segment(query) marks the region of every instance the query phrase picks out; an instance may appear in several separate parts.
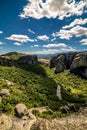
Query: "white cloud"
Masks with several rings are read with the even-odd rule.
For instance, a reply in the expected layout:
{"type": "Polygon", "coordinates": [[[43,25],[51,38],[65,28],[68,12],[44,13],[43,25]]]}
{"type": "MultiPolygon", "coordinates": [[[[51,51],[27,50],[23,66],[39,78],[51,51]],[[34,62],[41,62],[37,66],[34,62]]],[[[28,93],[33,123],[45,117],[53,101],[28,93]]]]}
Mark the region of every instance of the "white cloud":
{"type": "Polygon", "coordinates": [[[52,42],[56,40],[55,36],[53,39],[51,39],[52,42]]]}
{"type": "Polygon", "coordinates": [[[37,36],[37,39],[44,41],[46,41],[50,38],[48,36],[44,35],[40,36],[37,36]]]}
{"type": "Polygon", "coordinates": [[[76,51],[76,49],[70,46],[67,48],[61,48],[61,52],[72,52],[76,51]]]}
{"type": "Polygon", "coordinates": [[[22,44],[18,42],[15,42],[14,45],[19,46],[23,45],[22,44]]]}
{"type": "Polygon", "coordinates": [[[76,25],[82,25],[87,24],[87,18],[84,19],[80,18],[81,19],[76,19],[68,25],[61,27],[64,29],[70,28],[75,26],[76,25]]]}
{"type": "Polygon", "coordinates": [[[33,34],[35,34],[35,32],[33,30],[29,29],[28,30],[29,32],[33,34]]]}
{"type": "Polygon", "coordinates": [[[40,46],[36,44],[30,47],[34,48],[32,47],[38,47],[40,46]]]}
{"type": "Polygon", "coordinates": [[[36,44],[35,46],[34,44],[34,47],[38,47],[40,46],[36,44]]]}
{"type": "Polygon", "coordinates": [[[60,50],[55,49],[51,49],[45,50],[44,48],[44,50],[33,52],[27,52],[27,54],[51,54],[60,53],[60,50]]]}
{"type": "Polygon", "coordinates": [[[0,31],[0,34],[4,33],[2,32],[4,31],[0,31]]]}
{"type": "Polygon", "coordinates": [[[59,47],[62,48],[60,47],[65,48],[67,47],[67,45],[63,43],[60,43],[56,44],[51,44],[43,45],[43,47],[48,48],[54,48],[59,47]]]}
{"type": "Polygon", "coordinates": [[[67,48],[57,49],[46,49],[48,50],[44,49],[40,51],[38,51],[34,52],[36,51],[32,52],[25,52],[28,54],[33,54],[31,55],[38,54],[53,54],[58,53],[69,52],[73,51],[71,52],[76,51],[76,49],[71,47],[67,48]]]}
{"type": "Polygon", "coordinates": [[[51,35],[54,37],[60,37],[60,39],[67,39],[68,40],[74,36],[76,37],[87,36],[87,28],[85,27],[83,27],[78,25],[68,30],[61,29],[59,32],[56,32],[51,35]]]}
{"type": "Polygon", "coordinates": [[[4,44],[4,43],[0,41],[0,45],[4,44]]]}
{"type": "Polygon", "coordinates": [[[82,0],[78,2],[75,0],[46,0],[46,2],[43,2],[43,0],[27,0],[29,1],[27,5],[23,8],[23,12],[19,15],[21,18],[26,18],[30,17],[38,19],[45,17],[50,18],[55,18],[57,17],[62,20],[63,19],[65,18],[63,17],[69,17],[73,15],[82,15],[84,11],[84,7],[86,7],[86,2],[85,2],[82,0]]]}
{"type": "Polygon", "coordinates": [[[21,43],[30,42],[34,42],[34,40],[29,38],[27,35],[14,34],[12,35],[11,36],[6,38],[6,39],[19,42],[21,43]]]}
{"type": "Polygon", "coordinates": [[[87,37],[86,39],[82,39],[80,42],[83,44],[81,45],[87,45],[87,37]]]}

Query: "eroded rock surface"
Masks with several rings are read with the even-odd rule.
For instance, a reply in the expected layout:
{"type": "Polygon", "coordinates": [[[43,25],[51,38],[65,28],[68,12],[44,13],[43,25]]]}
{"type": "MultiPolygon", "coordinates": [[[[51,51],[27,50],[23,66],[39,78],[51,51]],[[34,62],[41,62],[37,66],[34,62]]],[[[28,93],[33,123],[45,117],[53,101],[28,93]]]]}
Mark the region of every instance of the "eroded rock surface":
{"type": "Polygon", "coordinates": [[[83,109],[82,107],[81,109],[78,113],[68,116],[64,118],[50,120],[44,119],[31,119],[24,117],[26,118],[17,118],[17,117],[4,114],[1,114],[0,117],[0,130],[87,130],[87,107],[83,109]]]}

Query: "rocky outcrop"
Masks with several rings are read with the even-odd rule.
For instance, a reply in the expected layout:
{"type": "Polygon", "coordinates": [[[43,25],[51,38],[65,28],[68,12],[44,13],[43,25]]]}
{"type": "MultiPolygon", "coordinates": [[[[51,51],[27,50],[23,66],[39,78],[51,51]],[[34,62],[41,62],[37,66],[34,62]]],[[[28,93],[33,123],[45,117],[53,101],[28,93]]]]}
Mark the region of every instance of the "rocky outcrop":
{"type": "Polygon", "coordinates": [[[0,65],[5,65],[11,67],[15,66],[14,65],[14,60],[8,57],[1,56],[0,59],[0,65]]]}
{"type": "Polygon", "coordinates": [[[70,67],[70,72],[79,73],[86,77],[87,79],[87,55],[86,54],[82,54],[81,52],[81,54],[79,53],[77,54],[76,54],[70,67]]]}
{"type": "Polygon", "coordinates": [[[18,63],[22,63],[33,64],[37,64],[38,62],[38,57],[35,55],[28,55],[20,57],[18,61],[20,62],[18,63]]]}
{"type": "Polygon", "coordinates": [[[71,73],[72,72],[78,74],[80,74],[86,78],[87,78],[87,53],[72,53],[68,54],[61,54],[56,57],[53,57],[50,61],[50,68],[54,68],[55,66],[56,70],[55,68],[55,73],[59,73],[64,71],[65,69],[69,69],[71,73]]]}
{"type": "Polygon", "coordinates": [[[57,119],[50,120],[42,119],[37,120],[32,126],[30,130],[87,130],[87,109],[86,107],[83,111],[83,108],[81,113],[80,111],[80,113],[75,115],[75,114],[72,115],[65,118],[57,119]]]}
{"type": "Polygon", "coordinates": [[[4,114],[1,114],[0,117],[0,130],[87,130],[87,108],[81,108],[79,112],[75,114],[68,116],[64,118],[50,120],[44,119],[39,119],[41,118],[37,119],[21,118],[17,118],[17,117],[4,114]]]}

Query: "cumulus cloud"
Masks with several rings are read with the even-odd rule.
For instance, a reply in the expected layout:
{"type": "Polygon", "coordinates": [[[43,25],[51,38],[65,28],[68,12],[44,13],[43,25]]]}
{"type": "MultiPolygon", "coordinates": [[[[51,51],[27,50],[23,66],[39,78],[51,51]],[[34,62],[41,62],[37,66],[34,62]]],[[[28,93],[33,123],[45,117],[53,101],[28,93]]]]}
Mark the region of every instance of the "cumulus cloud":
{"type": "Polygon", "coordinates": [[[81,45],[87,45],[87,37],[86,39],[82,39],[80,42],[83,44],[81,45]]]}
{"type": "Polygon", "coordinates": [[[27,35],[22,35],[18,34],[20,35],[16,34],[15,34],[11,35],[11,36],[6,38],[6,39],[18,42],[23,43],[30,42],[34,42],[34,40],[29,38],[27,35]]]}
{"type": "Polygon", "coordinates": [[[51,44],[43,45],[43,47],[48,48],[59,48],[57,49],[61,52],[67,52],[76,51],[76,49],[72,47],[67,45],[64,43],[61,43],[57,44],[51,44]]]}
{"type": "Polygon", "coordinates": [[[4,43],[0,41],[0,45],[4,44],[4,43]]]}
{"type": "Polygon", "coordinates": [[[68,30],[61,29],[59,32],[56,32],[51,35],[54,37],[60,37],[60,39],[67,39],[68,40],[74,36],[76,37],[87,36],[87,28],[85,27],[83,27],[78,25],[68,30]]]}
{"type": "Polygon", "coordinates": [[[29,32],[33,34],[35,34],[35,32],[33,30],[29,29],[28,30],[29,32]]]}
{"type": "Polygon", "coordinates": [[[4,31],[0,31],[0,34],[4,33],[2,32],[4,31]]]}
{"type": "Polygon", "coordinates": [[[63,19],[66,17],[69,17],[73,15],[82,15],[84,11],[84,7],[86,7],[86,2],[82,1],[82,0],[78,2],[75,0],[46,0],[44,3],[43,0],[28,0],[28,4],[23,8],[23,12],[19,15],[21,18],[26,18],[31,17],[37,19],[44,18],[42,17],[51,18],[55,18],[57,17],[62,20],[63,19]]]}
{"type": "Polygon", "coordinates": [[[22,44],[18,42],[15,42],[14,45],[19,46],[23,45],[22,44]]]}
{"type": "Polygon", "coordinates": [[[76,49],[70,46],[66,48],[61,48],[61,52],[72,52],[76,51],[76,49]]]}
{"type": "Polygon", "coordinates": [[[64,29],[70,28],[75,26],[76,25],[82,25],[87,24],[87,18],[84,19],[80,18],[81,19],[76,19],[68,25],[61,27],[64,29]]]}
{"type": "Polygon", "coordinates": [[[37,36],[37,39],[44,41],[46,41],[50,38],[48,36],[44,35],[40,36],[37,36]]]}
{"type": "Polygon", "coordinates": [[[63,43],[60,43],[56,44],[51,44],[43,45],[44,48],[54,48],[59,47],[66,48],[67,46],[67,45],[63,43]]]}

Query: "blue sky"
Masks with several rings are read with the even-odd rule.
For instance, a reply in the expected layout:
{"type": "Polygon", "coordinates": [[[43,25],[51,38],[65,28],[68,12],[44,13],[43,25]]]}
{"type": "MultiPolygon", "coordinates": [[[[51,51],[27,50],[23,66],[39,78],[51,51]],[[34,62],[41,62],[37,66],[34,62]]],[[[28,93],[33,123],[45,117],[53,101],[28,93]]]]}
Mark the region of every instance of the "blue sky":
{"type": "Polygon", "coordinates": [[[87,51],[87,0],[0,0],[0,54],[17,51],[17,52],[21,52],[29,54],[50,54],[74,51],[87,51]]]}

